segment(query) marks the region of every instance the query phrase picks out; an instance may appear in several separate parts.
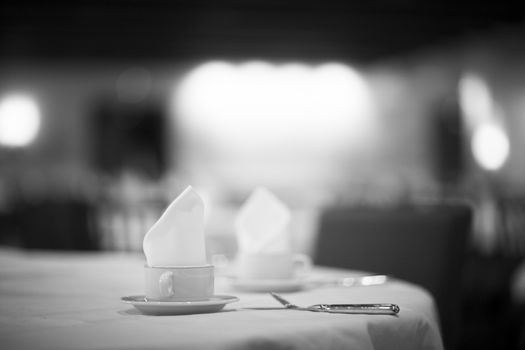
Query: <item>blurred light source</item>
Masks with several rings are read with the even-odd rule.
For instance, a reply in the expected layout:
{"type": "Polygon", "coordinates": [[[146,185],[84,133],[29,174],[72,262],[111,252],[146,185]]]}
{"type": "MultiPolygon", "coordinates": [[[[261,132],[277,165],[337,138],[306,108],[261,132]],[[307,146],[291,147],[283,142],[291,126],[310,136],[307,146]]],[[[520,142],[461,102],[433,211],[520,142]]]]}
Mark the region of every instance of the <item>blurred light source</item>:
{"type": "Polygon", "coordinates": [[[475,159],[481,167],[487,170],[498,170],[505,162],[509,154],[510,149],[508,137],[502,127],[494,123],[481,123],[475,130],[472,139],[471,147],[475,159]]]}
{"type": "Polygon", "coordinates": [[[466,73],[460,80],[458,87],[459,93],[460,104],[464,118],[472,133],[471,142],[471,148],[475,161],[484,169],[493,171],[501,168],[509,156],[510,149],[510,145],[508,137],[502,125],[502,112],[498,105],[494,99],[487,83],[482,77],[474,73],[466,73]]]}
{"type": "Polygon", "coordinates": [[[286,152],[292,150],[323,152],[332,150],[350,142],[366,142],[372,125],[371,113],[372,109],[371,95],[364,79],[356,70],[344,64],[330,63],[314,66],[298,63],[277,64],[261,61],[254,61],[237,64],[216,61],[202,64],[191,71],[177,88],[174,100],[173,112],[182,120],[184,125],[195,132],[214,139],[221,146],[237,152],[262,151],[267,152],[271,151],[286,152]]]}
{"type": "Polygon", "coordinates": [[[459,99],[461,108],[467,123],[471,128],[474,127],[480,123],[488,121],[492,118],[493,110],[493,99],[489,88],[486,82],[479,75],[472,73],[467,73],[460,79],[459,86],[459,99]]]}
{"type": "Polygon", "coordinates": [[[41,120],[40,110],[36,102],[31,96],[23,94],[11,94],[3,97],[0,102],[0,144],[10,147],[21,147],[29,145],[35,138],[39,131],[41,120]]]}

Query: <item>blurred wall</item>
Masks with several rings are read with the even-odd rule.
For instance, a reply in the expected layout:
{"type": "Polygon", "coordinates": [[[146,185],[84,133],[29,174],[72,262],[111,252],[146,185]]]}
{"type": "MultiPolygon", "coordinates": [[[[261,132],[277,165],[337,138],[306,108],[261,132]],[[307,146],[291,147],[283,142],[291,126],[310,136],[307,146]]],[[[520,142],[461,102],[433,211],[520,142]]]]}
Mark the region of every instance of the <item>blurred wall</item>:
{"type": "Polygon", "coordinates": [[[203,61],[145,61],[126,64],[76,61],[68,64],[48,63],[3,63],[0,67],[0,97],[11,91],[22,91],[33,95],[42,109],[42,127],[36,141],[25,149],[0,149],[0,172],[5,194],[14,188],[11,183],[18,183],[22,192],[66,192],[75,196],[95,197],[109,193],[107,188],[149,188],[147,195],[138,191],[136,196],[160,197],[161,203],[172,199],[188,183],[198,187],[210,203],[235,208],[243,201],[254,186],[263,185],[273,190],[294,209],[315,209],[334,204],[368,202],[386,203],[452,196],[477,196],[487,177],[473,160],[470,150],[470,131],[465,126],[458,105],[458,83],[465,72],[473,72],[485,79],[495,101],[501,110],[510,141],[510,155],[501,170],[487,174],[497,184],[499,192],[522,196],[525,190],[525,162],[519,151],[524,148],[525,120],[524,50],[517,34],[504,32],[492,37],[476,38],[419,51],[392,59],[355,67],[371,87],[376,109],[374,137],[367,145],[354,144],[350,149],[338,149],[331,156],[309,154],[283,159],[262,156],[250,159],[217,153],[220,148],[205,138],[197,141],[187,138],[180,120],[168,108],[175,87],[187,73],[203,61]],[[91,123],[101,97],[131,106],[152,103],[165,111],[167,172],[160,179],[132,180],[128,177],[107,180],[94,166],[92,153],[96,140],[91,123]],[[129,71],[141,71],[139,79],[130,78],[129,71]]]}

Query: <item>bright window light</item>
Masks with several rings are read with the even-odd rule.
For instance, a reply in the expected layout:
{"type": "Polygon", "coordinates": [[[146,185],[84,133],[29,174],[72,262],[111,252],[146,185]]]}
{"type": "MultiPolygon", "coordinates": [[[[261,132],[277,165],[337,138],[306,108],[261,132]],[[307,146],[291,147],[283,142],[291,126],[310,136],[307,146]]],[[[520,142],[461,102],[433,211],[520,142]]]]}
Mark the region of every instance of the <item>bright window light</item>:
{"type": "Polygon", "coordinates": [[[471,146],[474,157],[480,166],[488,170],[497,170],[502,167],[509,154],[510,148],[508,137],[502,128],[498,125],[494,123],[485,123],[477,127],[473,135],[471,146]]]}
{"type": "Polygon", "coordinates": [[[36,101],[30,96],[22,94],[12,94],[4,97],[0,102],[0,144],[10,147],[21,147],[29,145],[35,139],[40,127],[40,112],[36,101]]]}
{"type": "Polygon", "coordinates": [[[275,64],[262,61],[253,61],[236,64],[227,62],[215,61],[200,65],[188,73],[177,87],[173,102],[173,111],[185,127],[216,142],[219,147],[225,147],[236,152],[251,152],[257,149],[266,152],[278,150],[326,151],[350,142],[367,142],[366,137],[370,134],[372,105],[371,94],[363,77],[355,70],[349,66],[337,63],[328,63],[315,66],[298,63],[275,64]]]}

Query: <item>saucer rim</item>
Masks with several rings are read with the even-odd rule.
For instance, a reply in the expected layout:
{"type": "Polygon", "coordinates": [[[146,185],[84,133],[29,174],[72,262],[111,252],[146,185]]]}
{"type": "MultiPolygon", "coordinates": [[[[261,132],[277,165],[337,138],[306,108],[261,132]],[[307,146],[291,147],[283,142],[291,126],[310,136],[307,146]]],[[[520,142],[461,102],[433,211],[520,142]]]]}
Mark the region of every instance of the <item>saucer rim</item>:
{"type": "Polygon", "coordinates": [[[307,282],[304,278],[284,279],[253,279],[235,278],[231,278],[231,282],[235,284],[245,284],[256,285],[273,284],[290,285],[303,284],[307,282]]]}
{"type": "Polygon", "coordinates": [[[231,286],[238,290],[252,292],[266,292],[270,291],[283,292],[298,291],[304,289],[308,287],[308,277],[303,277],[291,279],[243,279],[236,277],[230,279],[231,286]]]}
{"type": "Polygon", "coordinates": [[[186,307],[190,308],[197,306],[205,306],[224,305],[230,303],[239,301],[239,298],[237,296],[225,295],[214,295],[209,298],[204,300],[186,301],[167,301],[147,300],[144,294],[137,294],[135,295],[124,296],[120,298],[123,303],[135,305],[148,306],[167,306],[186,307]]]}

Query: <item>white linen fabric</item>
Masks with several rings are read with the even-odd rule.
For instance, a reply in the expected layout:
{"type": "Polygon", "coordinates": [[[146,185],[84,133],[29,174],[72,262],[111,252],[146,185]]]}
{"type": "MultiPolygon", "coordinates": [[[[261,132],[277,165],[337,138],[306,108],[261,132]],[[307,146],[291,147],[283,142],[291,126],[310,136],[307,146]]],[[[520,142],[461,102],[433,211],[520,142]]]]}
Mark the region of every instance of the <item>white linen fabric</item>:
{"type": "MultiPolygon", "coordinates": [[[[280,305],[266,293],[241,293],[233,289],[226,278],[216,277],[216,293],[239,296],[240,301],[228,305],[218,313],[165,316],[148,316],[140,313],[131,306],[120,301],[121,296],[143,294],[143,270],[144,260],[141,256],[118,253],[53,253],[0,250],[0,343],[3,349],[260,349],[419,349],[443,349],[433,299],[424,289],[401,281],[392,281],[383,285],[363,287],[315,287],[284,295],[287,299],[304,306],[320,303],[367,303],[386,302],[399,304],[401,311],[397,316],[332,314],[282,309],[280,305]]],[[[313,272],[319,276],[346,276],[356,272],[316,267],[313,272]]]]}

